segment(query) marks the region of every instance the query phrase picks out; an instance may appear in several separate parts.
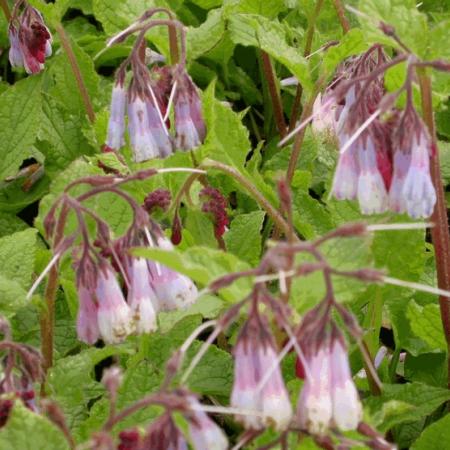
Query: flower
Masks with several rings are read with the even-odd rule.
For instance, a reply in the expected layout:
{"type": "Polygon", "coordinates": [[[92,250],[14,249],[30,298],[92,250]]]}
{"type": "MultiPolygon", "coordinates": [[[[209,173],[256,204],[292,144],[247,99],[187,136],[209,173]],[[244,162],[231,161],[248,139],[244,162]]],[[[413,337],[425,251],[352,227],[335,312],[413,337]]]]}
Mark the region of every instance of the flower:
{"type": "Polygon", "coordinates": [[[212,421],[206,413],[198,409],[200,405],[198,401],[193,396],[189,403],[193,410],[188,417],[189,425],[189,431],[195,450],[228,450],[228,441],[223,431],[218,427],[214,421],[212,421]]]}
{"type": "Polygon", "coordinates": [[[124,430],[119,433],[119,438],[120,442],[116,450],[138,450],[141,448],[140,443],[141,440],[139,432],[137,429],[127,429],[129,430],[124,430]]]}
{"type": "Polygon", "coordinates": [[[98,303],[98,323],[101,337],[107,343],[118,343],[124,340],[133,331],[132,327],[131,314],[130,308],[126,302],[112,268],[106,260],[102,260],[98,268],[97,282],[95,291],[98,303]]]}
{"type": "Polygon", "coordinates": [[[333,323],[331,330],[324,325],[315,329],[308,335],[304,332],[305,338],[301,345],[305,353],[307,366],[305,372],[306,378],[299,399],[297,407],[297,414],[300,426],[312,434],[320,436],[326,434],[330,426],[336,427],[343,431],[356,429],[362,417],[362,409],[357,390],[352,378],[345,342],[342,335],[333,323]]]}
{"type": "Polygon", "coordinates": [[[185,70],[178,67],[175,72],[174,80],[177,84],[174,99],[175,123],[175,128],[176,132],[175,143],[176,148],[184,150],[190,150],[202,144],[206,135],[206,128],[202,112],[201,101],[195,85],[190,77],[185,70]]]}
{"type": "Polygon", "coordinates": [[[246,410],[255,411],[256,415],[248,414],[239,415],[235,418],[247,428],[258,430],[271,425],[278,430],[284,430],[288,425],[292,417],[292,407],[290,403],[288,394],[283,381],[279,365],[274,363],[278,359],[273,338],[269,332],[267,320],[262,318],[257,310],[253,308],[247,321],[240,332],[234,351],[234,382],[231,397],[231,405],[235,408],[246,410]],[[257,415],[262,412],[262,416],[257,415]]]}
{"type": "Polygon", "coordinates": [[[411,104],[408,104],[399,122],[399,127],[395,142],[395,158],[399,163],[398,171],[394,175],[396,190],[392,192],[393,202],[400,204],[399,209],[405,210],[413,218],[427,218],[432,214],[436,200],[436,192],[430,175],[430,159],[432,146],[431,139],[425,125],[411,104]]]}
{"type": "Polygon", "coordinates": [[[11,45],[9,56],[10,62],[13,67],[24,67],[27,73],[32,74],[40,72],[43,69],[46,57],[50,56],[52,52],[51,41],[52,43],[52,37],[48,29],[45,25],[41,14],[34,8],[27,5],[18,19],[12,18],[10,23],[8,32],[11,45]],[[17,20],[18,24],[13,23],[17,20]]]}
{"type": "Polygon", "coordinates": [[[158,303],[150,283],[150,274],[148,268],[147,261],[142,258],[130,258],[127,269],[130,285],[127,298],[131,311],[132,318],[135,324],[136,332],[140,334],[145,333],[149,333],[156,330],[157,326],[156,317],[156,307],[158,303]]]}
{"type": "Polygon", "coordinates": [[[356,387],[353,381],[349,364],[346,346],[341,335],[336,335],[332,342],[330,359],[331,357],[330,369],[331,367],[331,390],[333,409],[333,424],[342,431],[355,430],[362,418],[362,408],[356,387]]]}
{"type": "MultiPolygon", "coordinates": [[[[185,308],[191,305],[196,301],[198,293],[197,288],[190,278],[175,271],[161,264],[150,261],[148,264],[151,275],[151,284],[158,300],[159,308],[164,311],[185,308]]],[[[162,249],[171,251],[173,248],[172,243],[166,238],[162,236],[157,239],[157,245],[162,249]]]]}
{"type": "Polygon", "coordinates": [[[211,214],[214,221],[214,230],[216,238],[220,238],[226,232],[229,221],[226,209],[227,205],[227,199],[221,194],[219,190],[209,186],[202,189],[199,194],[200,198],[203,200],[202,211],[211,214]]]}
{"type": "Polygon", "coordinates": [[[115,84],[113,88],[110,109],[110,114],[106,144],[110,149],[119,150],[124,144],[125,120],[125,114],[127,98],[126,97],[126,91],[124,87],[123,80],[118,80],[115,84]]]}
{"type": "Polygon", "coordinates": [[[336,117],[336,111],[339,110],[339,106],[336,102],[334,94],[330,91],[326,91],[323,96],[319,93],[316,98],[313,105],[313,111],[312,130],[318,134],[324,134],[332,137],[335,133],[337,124],[336,117]]]}
{"type": "Polygon", "coordinates": [[[99,339],[100,333],[98,323],[98,305],[96,304],[91,291],[79,281],[77,289],[79,300],[79,305],[77,317],[77,334],[79,339],[84,342],[91,345],[95,343],[99,339]]]}

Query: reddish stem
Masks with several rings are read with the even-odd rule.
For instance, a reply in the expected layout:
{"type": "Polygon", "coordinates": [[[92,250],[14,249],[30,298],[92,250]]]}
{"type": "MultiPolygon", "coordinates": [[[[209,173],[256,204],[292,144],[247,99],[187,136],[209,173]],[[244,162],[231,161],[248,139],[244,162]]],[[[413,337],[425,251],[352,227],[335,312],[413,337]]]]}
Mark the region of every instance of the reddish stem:
{"type": "MultiPolygon", "coordinates": [[[[435,151],[434,155],[431,159],[431,175],[436,192],[437,200],[431,220],[435,225],[431,230],[432,241],[434,245],[438,283],[438,287],[445,290],[450,290],[450,241],[446,203],[440,168],[439,155],[432,104],[432,95],[431,80],[424,70],[419,67],[418,72],[421,94],[423,117],[431,135],[435,151]]],[[[450,352],[450,300],[442,295],[439,300],[442,322],[449,352],[450,352]]],[[[450,357],[448,360],[448,386],[450,389],[450,357]]]]}
{"type": "Polygon", "coordinates": [[[274,114],[275,119],[278,131],[281,137],[284,137],[286,134],[287,126],[285,121],[281,99],[279,90],[277,84],[275,74],[272,63],[270,57],[266,52],[262,50],[261,53],[261,57],[264,75],[268,84],[268,87],[272,102],[274,114]]]}
{"type": "Polygon", "coordinates": [[[350,24],[345,14],[345,11],[342,3],[341,0],[333,0],[333,3],[339,20],[344,34],[345,34],[351,29],[350,24]]]}

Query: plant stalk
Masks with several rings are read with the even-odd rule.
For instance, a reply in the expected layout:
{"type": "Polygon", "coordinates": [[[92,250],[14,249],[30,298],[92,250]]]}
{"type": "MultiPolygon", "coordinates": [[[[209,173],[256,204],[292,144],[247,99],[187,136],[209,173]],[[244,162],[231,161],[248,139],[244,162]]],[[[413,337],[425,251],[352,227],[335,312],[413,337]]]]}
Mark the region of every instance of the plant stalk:
{"type": "Polygon", "coordinates": [[[0,6],[2,9],[4,13],[6,20],[9,22],[11,18],[11,13],[7,0],[0,0],[0,6]]]}
{"type": "Polygon", "coordinates": [[[70,40],[63,27],[60,23],[56,26],[56,30],[61,40],[61,44],[67,56],[76,80],[83,102],[85,106],[86,112],[90,122],[93,123],[95,122],[95,114],[84,80],[79,66],[71,45],[70,40]]]}
{"type": "Polygon", "coordinates": [[[350,24],[345,14],[345,10],[341,0],[333,0],[333,3],[339,20],[344,34],[345,34],[351,29],[350,24]]]}
{"type": "Polygon", "coordinates": [[[286,135],[287,127],[284,116],[280,93],[277,84],[274,69],[269,55],[265,51],[261,50],[261,56],[263,72],[265,76],[267,82],[270,95],[272,102],[275,120],[278,132],[282,138],[286,135]]]}
{"type": "MultiPolygon", "coordinates": [[[[324,0],[317,0],[314,11],[308,22],[308,26],[306,34],[304,52],[303,54],[306,58],[311,52],[312,45],[315,29],[315,25],[318,17],[320,13],[322,7],[324,3],[324,0]]],[[[289,127],[289,131],[291,131],[295,128],[300,112],[301,99],[303,94],[303,87],[300,83],[297,85],[296,94],[291,113],[291,117],[289,127]]]]}
{"type": "MultiPolygon", "coordinates": [[[[448,224],[447,210],[444,191],[441,174],[439,156],[433,110],[432,105],[432,94],[431,81],[430,77],[422,67],[417,69],[421,94],[423,118],[430,132],[433,147],[435,151],[431,161],[431,176],[436,192],[437,200],[431,221],[435,225],[431,230],[432,240],[435,252],[438,286],[440,289],[450,290],[450,240],[448,224]]],[[[450,299],[440,296],[439,301],[442,322],[448,349],[450,353],[450,299]]],[[[450,389],[450,358],[448,358],[448,386],[450,389]]]]}

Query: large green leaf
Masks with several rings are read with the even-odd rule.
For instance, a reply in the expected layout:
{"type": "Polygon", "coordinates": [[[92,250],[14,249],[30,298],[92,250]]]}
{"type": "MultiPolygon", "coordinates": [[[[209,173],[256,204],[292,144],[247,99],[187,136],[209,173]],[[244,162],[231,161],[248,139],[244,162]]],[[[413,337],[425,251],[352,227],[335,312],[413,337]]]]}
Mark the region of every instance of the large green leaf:
{"type": "Polygon", "coordinates": [[[413,445],[411,448],[413,450],[440,450],[444,448],[450,441],[450,414],[446,414],[445,416],[438,421],[427,427],[419,438],[413,445]]]}

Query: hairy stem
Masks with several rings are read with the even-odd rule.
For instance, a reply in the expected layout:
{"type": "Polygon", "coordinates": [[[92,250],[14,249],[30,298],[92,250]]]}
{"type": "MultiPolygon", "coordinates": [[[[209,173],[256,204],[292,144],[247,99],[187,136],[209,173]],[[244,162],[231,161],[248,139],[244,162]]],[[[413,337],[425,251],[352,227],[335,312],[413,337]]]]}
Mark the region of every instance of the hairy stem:
{"type": "Polygon", "coordinates": [[[90,122],[93,123],[95,122],[95,114],[87,89],[79,66],[71,45],[70,40],[63,27],[60,23],[56,26],[56,30],[61,40],[61,44],[67,56],[76,80],[83,102],[85,106],[86,112],[90,122]]]}
{"type": "Polygon", "coordinates": [[[289,225],[282,216],[277,209],[272,206],[272,205],[256,187],[247,179],[235,169],[231,167],[216,161],[209,161],[199,167],[219,170],[229,175],[237,181],[246,189],[262,208],[266,211],[277,227],[281,229],[286,235],[289,235],[290,229],[289,225]]]}
{"type": "MultiPolygon", "coordinates": [[[[300,154],[301,149],[306,131],[306,127],[305,127],[297,133],[293,146],[286,177],[288,185],[290,186],[296,167],[300,154]]],[[[327,78],[321,77],[317,82],[310,97],[308,101],[305,105],[302,113],[300,121],[302,121],[306,118],[310,116],[312,112],[314,102],[320,90],[326,79],[327,78]]]]}
{"type": "MultiPolygon", "coordinates": [[[[445,197],[440,168],[439,155],[432,104],[432,97],[431,80],[423,68],[418,68],[418,72],[422,104],[423,117],[432,138],[435,153],[431,160],[431,175],[436,192],[437,200],[431,220],[435,225],[431,230],[432,241],[435,251],[438,285],[439,289],[450,290],[450,239],[449,235],[447,211],[445,197]]],[[[450,299],[440,295],[439,300],[442,322],[449,352],[450,352],[450,299]]],[[[450,357],[448,360],[449,373],[448,385],[450,389],[450,357]]]]}
{"type": "Polygon", "coordinates": [[[345,10],[341,0],[333,0],[333,3],[339,20],[344,34],[346,34],[350,29],[350,24],[345,14],[345,10]]]}
{"type": "Polygon", "coordinates": [[[274,69],[270,57],[266,52],[262,50],[261,52],[261,56],[263,72],[267,82],[273,108],[274,116],[278,132],[283,138],[286,134],[287,127],[284,116],[280,93],[277,84],[274,69]]]}
{"type": "Polygon", "coordinates": [[[7,2],[7,0],[0,0],[0,6],[2,9],[4,13],[6,20],[9,22],[11,18],[11,14],[9,6],[7,2]]]}
{"type": "MultiPolygon", "coordinates": [[[[304,52],[303,54],[306,58],[311,52],[311,51],[316,22],[319,15],[324,2],[324,0],[317,0],[314,11],[308,22],[308,26],[306,34],[304,52]]],[[[297,85],[296,94],[292,109],[289,127],[289,131],[291,131],[295,128],[300,112],[301,99],[303,94],[303,87],[300,83],[297,85]]]]}
{"type": "MultiPolygon", "coordinates": [[[[45,298],[46,308],[41,313],[40,321],[41,341],[41,352],[43,356],[43,364],[44,374],[46,375],[49,368],[51,368],[53,364],[53,351],[54,333],[55,311],[55,303],[58,286],[58,266],[56,262],[50,271],[45,293],[45,298]]],[[[57,248],[64,236],[64,230],[69,209],[67,205],[63,205],[58,222],[54,242],[54,248],[57,248]]]]}

